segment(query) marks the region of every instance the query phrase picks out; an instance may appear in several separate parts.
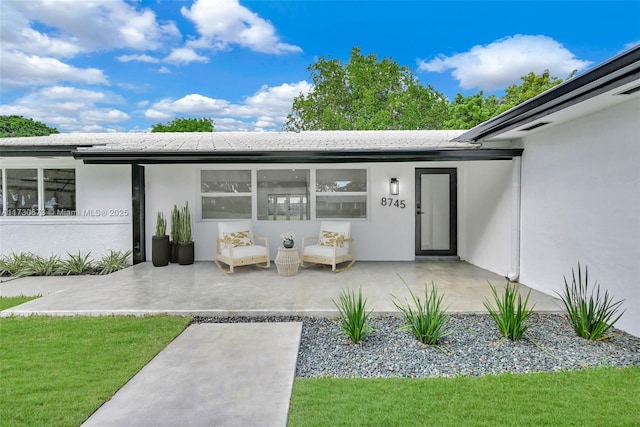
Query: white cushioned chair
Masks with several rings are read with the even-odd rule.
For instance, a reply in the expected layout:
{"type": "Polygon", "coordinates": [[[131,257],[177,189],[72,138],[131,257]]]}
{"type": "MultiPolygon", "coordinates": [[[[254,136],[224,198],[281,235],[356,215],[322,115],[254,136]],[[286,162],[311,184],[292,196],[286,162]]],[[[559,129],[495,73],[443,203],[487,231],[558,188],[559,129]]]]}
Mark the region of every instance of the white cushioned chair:
{"type": "Polygon", "coordinates": [[[218,222],[218,236],[216,240],[216,244],[215,263],[220,270],[227,274],[234,273],[234,267],[249,265],[255,265],[262,268],[270,268],[269,243],[267,237],[258,237],[253,235],[253,230],[251,221],[236,221],[232,222],[218,222]],[[255,244],[256,240],[264,240],[264,246],[255,244]],[[221,263],[227,264],[229,268],[228,270],[222,267],[221,263]]]}
{"type": "Polygon", "coordinates": [[[347,221],[323,221],[320,226],[320,230],[318,236],[308,237],[303,237],[301,266],[306,267],[304,263],[331,265],[333,271],[337,272],[345,270],[355,264],[354,245],[351,235],[351,223],[347,221]],[[345,263],[349,263],[339,268],[336,265],[345,263]],[[307,241],[316,243],[307,245],[307,241]]]}

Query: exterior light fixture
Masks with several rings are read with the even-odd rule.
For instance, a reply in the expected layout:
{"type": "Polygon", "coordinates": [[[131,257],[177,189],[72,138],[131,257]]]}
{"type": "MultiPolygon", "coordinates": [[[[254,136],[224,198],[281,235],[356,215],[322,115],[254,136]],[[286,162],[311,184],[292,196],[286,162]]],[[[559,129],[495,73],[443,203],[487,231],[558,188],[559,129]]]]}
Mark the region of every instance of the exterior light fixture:
{"type": "Polygon", "coordinates": [[[391,178],[390,180],[389,189],[390,195],[398,195],[399,193],[399,182],[397,178],[391,178]]]}

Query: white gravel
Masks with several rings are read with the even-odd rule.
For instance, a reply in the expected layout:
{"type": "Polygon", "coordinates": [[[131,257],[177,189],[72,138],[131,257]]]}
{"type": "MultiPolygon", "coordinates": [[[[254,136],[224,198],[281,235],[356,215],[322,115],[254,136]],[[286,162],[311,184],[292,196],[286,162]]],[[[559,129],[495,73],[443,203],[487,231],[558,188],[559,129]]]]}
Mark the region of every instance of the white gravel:
{"type": "Polygon", "coordinates": [[[371,324],[377,330],[358,344],[354,344],[345,336],[341,334],[337,319],[286,317],[195,318],[195,322],[252,322],[303,321],[303,326],[297,366],[297,377],[436,377],[469,376],[506,373],[549,372],[580,369],[599,366],[616,367],[640,366],[640,339],[619,330],[614,330],[615,336],[604,341],[596,342],[577,337],[568,321],[562,315],[534,313],[528,321],[529,328],[523,339],[515,342],[502,338],[491,318],[484,314],[452,314],[449,325],[454,332],[435,346],[424,346],[410,333],[397,330],[404,324],[401,317],[371,317],[371,324]]]}

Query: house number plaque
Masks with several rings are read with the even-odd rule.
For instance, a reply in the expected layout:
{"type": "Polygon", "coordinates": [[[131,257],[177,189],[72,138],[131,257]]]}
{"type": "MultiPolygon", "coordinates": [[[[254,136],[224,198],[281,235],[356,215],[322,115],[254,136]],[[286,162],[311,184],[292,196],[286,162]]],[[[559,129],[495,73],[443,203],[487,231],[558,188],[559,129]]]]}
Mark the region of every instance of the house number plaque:
{"type": "Polygon", "coordinates": [[[381,200],[381,206],[388,207],[393,207],[402,209],[406,208],[406,204],[404,199],[397,199],[386,197],[382,197],[381,200]]]}

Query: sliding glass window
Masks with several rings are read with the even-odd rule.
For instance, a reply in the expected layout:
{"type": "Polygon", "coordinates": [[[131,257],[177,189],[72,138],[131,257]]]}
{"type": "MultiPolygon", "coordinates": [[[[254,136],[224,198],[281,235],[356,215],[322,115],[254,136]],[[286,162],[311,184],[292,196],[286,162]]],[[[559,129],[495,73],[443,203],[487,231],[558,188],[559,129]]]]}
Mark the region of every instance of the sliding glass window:
{"type": "Polygon", "coordinates": [[[321,219],[363,219],[367,218],[367,169],[321,169],[316,171],[316,218],[321,219]]]}
{"type": "Polygon", "coordinates": [[[258,188],[257,195],[257,220],[308,220],[310,215],[309,199],[310,171],[305,169],[286,169],[282,170],[257,170],[257,184],[258,188]]]}
{"type": "Polygon", "coordinates": [[[251,174],[251,170],[201,170],[200,186],[202,205],[202,219],[251,219],[252,209],[252,197],[251,174]]]}

